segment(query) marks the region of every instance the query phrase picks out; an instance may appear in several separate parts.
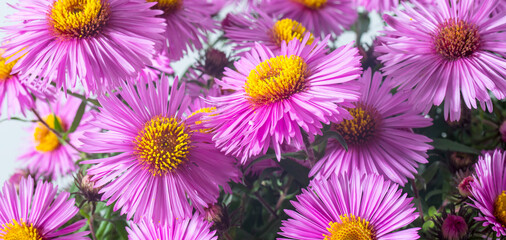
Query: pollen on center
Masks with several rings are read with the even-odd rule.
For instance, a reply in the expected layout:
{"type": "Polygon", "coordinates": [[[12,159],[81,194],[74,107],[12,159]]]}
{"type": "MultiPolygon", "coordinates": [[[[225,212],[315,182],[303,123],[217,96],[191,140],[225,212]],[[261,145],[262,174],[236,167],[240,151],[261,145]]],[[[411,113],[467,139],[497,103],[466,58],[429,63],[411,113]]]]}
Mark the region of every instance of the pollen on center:
{"type": "Polygon", "coordinates": [[[95,36],[96,34],[100,33],[103,28],[107,23],[111,15],[110,4],[105,0],[59,0],[54,2],[53,6],[49,15],[49,20],[53,27],[56,35],[63,38],[83,38],[95,36]]]}
{"type": "Polygon", "coordinates": [[[251,103],[255,106],[260,106],[290,98],[294,94],[304,91],[307,87],[307,83],[306,79],[309,75],[309,71],[306,63],[301,57],[292,55],[293,56],[286,56],[282,55],[266,60],[255,67],[248,76],[245,85],[245,91],[248,96],[251,103]]]}
{"type": "Polygon", "coordinates": [[[174,171],[188,161],[188,158],[191,146],[191,133],[184,123],[174,118],[157,116],[153,118],[145,124],[143,129],[138,134],[134,141],[134,154],[142,166],[148,170],[155,176],[162,176],[170,171],[174,171]]]}
{"type": "Polygon", "coordinates": [[[286,19],[279,20],[275,23],[273,29],[272,28],[273,34],[273,38],[275,42],[279,45],[284,41],[287,43],[294,39],[299,39],[297,40],[302,41],[305,35],[309,32],[310,36],[306,44],[307,45],[311,45],[314,40],[314,36],[302,25],[296,21],[291,19],[285,18],[286,19]]]}
{"type": "Polygon", "coordinates": [[[339,215],[341,222],[329,222],[328,234],[324,234],[324,240],[376,240],[377,238],[375,235],[374,230],[367,220],[356,217],[352,214],[349,216],[345,214],[340,216],[339,215]]]}
{"type": "Polygon", "coordinates": [[[347,143],[351,145],[360,145],[365,144],[372,138],[377,134],[379,125],[381,120],[378,111],[374,108],[359,103],[353,108],[348,109],[349,113],[352,115],[353,119],[349,120],[344,120],[338,124],[332,124],[334,130],[341,134],[347,143]]]}

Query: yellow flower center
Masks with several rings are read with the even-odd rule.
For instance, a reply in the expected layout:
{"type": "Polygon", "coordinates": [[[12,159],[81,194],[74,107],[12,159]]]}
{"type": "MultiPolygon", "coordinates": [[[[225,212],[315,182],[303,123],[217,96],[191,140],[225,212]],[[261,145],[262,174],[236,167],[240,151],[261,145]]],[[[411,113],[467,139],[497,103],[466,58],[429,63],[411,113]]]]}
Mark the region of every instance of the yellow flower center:
{"type": "Polygon", "coordinates": [[[373,229],[366,220],[359,217],[355,217],[354,215],[350,215],[349,218],[346,214],[340,216],[341,223],[337,222],[329,222],[328,234],[324,234],[324,240],[373,240],[377,239],[373,229]]]}
{"type": "Polygon", "coordinates": [[[15,60],[7,64],[6,63],[10,58],[11,57],[4,58],[3,56],[5,53],[5,49],[0,49],[0,81],[5,81],[11,77],[12,75],[11,76],[12,69],[18,60],[15,60]]]}
{"type": "Polygon", "coordinates": [[[361,145],[367,143],[377,132],[381,119],[376,109],[364,105],[359,103],[355,108],[348,109],[349,113],[352,115],[353,119],[349,120],[344,120],[338,124],[333,124],[333,128],[340,134],[342,135],[345,140],[347,144],[354,145],[361,145]]]}
{"type": "Polygon", "coordinates": [[[33,223],[28,226],[21,220],[19,224],[14,218],[11,223],[4,224],[2,227],[3,227],[2,233],[0,233],[0,239],[7,240],[41,240],[43,239],[41,235],[37,229],[33,227],[33,223]]]}
{"type": "Polygon", "coordinates": [[[461,20],[457,21],[453,19],[449,19],[439,26],[438,32],[434,38],[435,49],[438,54],[444,58],[450,60],[454,60],[472,55],[480,46],[480,38],[477,26],[461,20]]]}
{"type": "Polygon", "coordinates": [[[245,91],[248,96],[251,103],[256,106],[264,105],[287,99],[294,94],[304,91],[307,88],[306,79],[309,74],[309,71],[307,65],[302,58],[293,55],[289,57],[285,56],[279,56],[266,60],[258,65],[250,73],[245,84],[245,91]]]}
{"type": "Polygon", "coordinates": [[[92,37],[99,33],[109,20],[111,13],[109,3],[105,0],[59,0],[54,2],[54,3],[49,16],[49,20],[54,29],[54,32],[59,36],[65,38],[83,38],[92,37]]]}
{"type": "Polygon", "coordinates": [[[311,9],[315,9],[313,10],[319,9],[325,6],[327,0],[292,0],[294,1],[304,5],[305,6],[311,9]]]}
{"type": "Polygon", "coordinates": [[[169,14],[181,9],[183,1],[184,0],[145,0],[148,2],[154,2],[158,3],[153,6],[154,9],[158,9],[164,11],[164,14],[169,14]]]}
{"type": "Polygon", "coordinates": [[[168,172],[177,169],[181,164],[185,163],[188,159],[189,152],[191,147],[190,142],[191,132],[185,127],[184,123],[180,123],[174,118],[170,118],[158,116],[148,121],[133,142],[135,146],[134,149],[134,153],[137,157],[140,163],[154,175],[163,176],[168,172]]]}
{"type": "Polygon", "coordinates": [[[506,225],[506,191],[502,191],[502,192],[497,198],[495,201],[494,206],[494,215],[500,223],[504,226],[506,225]]]}
{"type": "Polygon", "coordinates": [[[306,28],[296,21],[286,18],[276,22],[273,28],[273,37],[277,44],[280,46],[283,40],[287,43],[294,39],[299,39],[297,40],[302,41],[306,33],[310,34],[309,40],[307,41],[306,45],[311,45],[314,40],[314,36],[306,30],[306,28]]]}
{"type": "MultiPolygon", "coordinates": [[[[60,144],[57,135],[55,134],[43,124],[40,121],[35,129],[34,134],[35,146],[36,150],[43,152],[47,152],[55,150],[60,144]]],[[[63,129],[65,129],[64,124],[61,119],[53,114],[51,114],[42,119],[47,123],[47,125],[53,129],[55,129],[55,118],[59,122],[63,129]]]]}

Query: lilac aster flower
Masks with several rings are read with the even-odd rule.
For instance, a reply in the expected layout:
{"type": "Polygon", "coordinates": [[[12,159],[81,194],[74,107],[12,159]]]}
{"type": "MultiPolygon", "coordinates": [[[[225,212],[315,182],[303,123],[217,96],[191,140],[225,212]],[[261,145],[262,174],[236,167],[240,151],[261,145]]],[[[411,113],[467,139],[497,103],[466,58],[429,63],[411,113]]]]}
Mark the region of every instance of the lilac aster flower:
{"type": "Polygon", "coordinates": [[[143,220],[137,224],[133,223],[130,224],[130,228],[126,228],[130,240],[158,240],[162,239],[179,240],[216,240],[219,238],[215,236],[215,232],[210,230],[212,223],[204,220],[203,218],[196,214],[191,217],[183,220],[179,219],[172,219],[166,223],[154,223],[151,221],[143,220]]]}
{"type": "Polygon", "coordinates": [[[501,150],[496,150],[492,153],[486,153],[480,157],[475,167],[474,181],[470,183],[471,187],[471,197],[472,202],[471,206],[478,209],[481,213],[481,216],[474,218],[479,221],[483,221],[483,225],[487,226],[491,225],[492,229],[497,233],[497,237],[506,236],[506,168],[506,156],[501,150]]]}
{"type": "Polygon", "coordinates": [[[363,86],[361,93],[361,99],[354,104],[354,108],[348,110],[354,119],[332,123],[331,128],[342,135],[350,149],[344,149],[336,139],[329,139],[325,156],[313,167],[310,173],[311,176],[318,174],[324,177],[329,177],[334,173],[351,172],[358,170],[364,172],[381,174],[393,181],[400,184],[405,184],[408,178],[414,178],[413,174],[420,163],[427,163],[427,157],[426,151],[432,147],[426,143],[431,141],[429,137],[414,133],[411,129],[431,126],[431,119],[423,116],[406,101],[410,92],[399,92],[394,95],[391,94],[392,82],[388,77],[382,85],[383,76],[379,73],[372,74],[371,69],[367,69],[359,81],[363,86]]]}
{"type": "Polygon", "coordinates": [[[418,228],[412,228],[396,231],[414,221],[418,216],[411,202],[413,198],[407,198],[407,194],[403,194],[397,185],[375,174],[362,175],[355,171],[349,177],[344,175],[333,175],[328,179],[318,179],[312,180],[307,190],[303,189],[301,194],[297,196],[297,201],[291,201],[296,210],[285,210],[290,219],[283,221],[280,234],[288,239],[309,240],[322,240],[376,239],[380,240],[393,239],[418,239],[418,228]]]}
{"type": "Polygon", "coordinates": [[[489,89],[499,99],[504,98],[506,91],[506,83],[504,79],[506,75],[506,62],[502,56],[506,55],[506,23],[503,18],[503,14],[498,14],[491,17],[491,13],[498,8],[500,1],[490,0],[484,0],[477,4],[471,0],[437,0],[437,6],[425,6],[415,2],[415,8],[404,3],[405,11],[396,11],[397,17],[384,15],[384,19],[389,25],[384,32],[385,36],[379,38],[384,44],[376,48],[380,54],[379,58],[384,64],[385,74],[391,76],[402,89],[414,89],[411,93],[411,101],[419,108],[427,112],[433,104],[438,105],[444,101],[444,113],[446,118],[454,121],[460,118],[462,99],[468,108],[477,108],[476,99],[480,102],[482,108],[491,108],[489,89]]]}
{"type": "MultiPolygon", "coordinates": [[[[79,148],[82,143],[77,139],[82,136],[84,131],[97,130],[87,122],[91,119],[91,113],[85,112],[78,127],[66,136],[72,145],[61,143],[57,135],[40,122],[35,122],[30,130],[34,133],[31,142],[25,154],[20,156],[19,160],[27,163],[29,171],[51,177],[58,177],[69,173],[77,169],[76,161],[80,159],[80,153],[71,146],[79,148]]],[[[50,128],[55,129],[57,120],[64,132],[69,130],[76,114],[81,103],[80,99],[70,96],[66,99],[62,94],[53,102],[48,103],[39,101],[37,105],[37,112],[50,128]]]]}
{"type": "Polygon", "coordinates": [[[102,199],[109,205],[115,202],[114,211],[121,209],[121,214],[127,213],[127,218],[138,222],[144,217],[155,222],[163,222],[173,216],[180,218],[191,217],[193,207],[202,212],[210,204],[217,202],[221,185],[227,193],[230,189],[227,182],[231,180],[238,180],[238,172],[235,159],[223,155],[213,144],[211,134],[200,124],[203,113],[189,115],[188,107],[190,103],[189,97],[184,95],[185,83],[178,89],[176,80],[171,91],[167,79],[163,78],[155,84],[150,83],[147,87],[140,85],[136,88],[132,85],[124,85],[119,97],[98,97],[102,107],[93,122],[98,128],[108,130],[100,133],[92,132],[84,134],[85,151],[93,153],[107,153],[116,152],[121,154],[112,157],[83,161],[84,164],[96,164],[88,170],[96,187],[101,187],[102,199]]]}
{"type": "Polygon", "coordinates": [[[307,28],[312,34],[323,36],[329,34],[333,34],[337,36],[341,33],[343,28],[347,28],[353,24],[358,17],[356,9],[354,8],[355,0],[268,0],[259,7],[264,11],[276,17],[285,18],[289,18],[298,22],[307,28]]]}
{"type": "Polygon", "coordinates": [[[283,44],[279,53],[274,53],[265,46],[259,44],[235,64],[237,71],[227,68],[223,80],[217,82],[224,90],[235,90],[232,94],[215,98],[209,97],[217,106],[217,115],[212,117],[209,122],[215,130],[214,140],[217,146],[227,153],[242,158],[242,162],[253,156],[266,153],[269,147],[273,148],[279,161],[281,157],[281,145],[287,144],[301,150],[303,142],[301,129],[310,135],[321,134],[322,123],[337,122],[351,117],[345,107],[352,107],[351,102],[358,100],[358,85],[351,81],[358,78],[361,70],[358,52],[351,44],[343,46],[328,54],[326,47],[328,37],[320,43],[315,42],[310,45],[306,45],[309,35],[306,35],[302,42],[293,39],[288,45],[283,44]]]}
{"type": "MultiPolygon", "coordinates": [[[[256,42],[262,43],[273,51],[280,50],[283,40],[287,43],[294,39],[301,41],[305,35],[309,32],[303,25],[296,21],[289,18],[285,18],[277,21],[273,18],[260,11],[259,11],[256,18],[251,14],[228,15],[226,24],[224,26],[225,36],[238,45],[235,47],[238,51],[253,48],[256,42]]],[[[309,40],[305,44],[312,44],[314,38],[311,33],[309,40]]]]}
{"type": "MultiPolygon", "coordinates": [[[[159,9],[163,11],[163,14],[159,15],[160,18],[164,19],[166,23],[166,27],[164,35],[168,42],[168,57],[172,60],[178,60],[182,57],[185,50],[198,49],[202,48],[201,40],[205,37],[206,32],[214,30],[217,26],[216,22],[212,19],[211,15],[215,13],[215,9],[212,3],[205,0],[145,0],[149,2],[156,2],[152,9],[159,9]]],[[[164,49],[166,45],[164,42],[164,49]]]]}
{"type": "Polygon", "coordinates": [[[9,59],[3,57],[5,50],[0,48],[0,116],[2,113],[2,105],[4,101],[7,103],[7,117],[19,113],[26,115],[26,111],[35,107],[35,101],[31,94],[32,94],[38,99],[50,99],[47,94],[50,92],[52,93],[54,89],[50,91],[44,92],[37,90],[37,87],[22,83],[17,74],[12,74],[12,69],[17,61],[11,61],[10,63],[6,63],[9,59]]]}
{"type": "Polygon", "coordinates": [[[154,4],[139,0],[20,0],[19,4],[14,7],[20,11],[10,17],[20,22],[16,25],[4,28],[10,34],[7,39],[11,42],[6,45],[7,50],[6,55],[16,59],[24,55],[17,63],[13,69],[13,73],[19,73],[22,80],[27,82],[40,81],[43,87],[48,86],[51,81],[55,81],[58,88],[75,88],[78,78],[88,93],[100,93],[118,86],[121,80],[135,78],[140,70],[149,63],[155,52],[155,45],[160,43],[163,38],[162,34],[164,27],[163,19],[154,17],[162,12],[149,9],[154,4]]]}
{"type": "Polygon", "coordinates": [[[66,192],[62,192],[57,196],[58,189],[50,183],[39,181],[34,187],[34,181],[31,177],[26,179],[22,179],[19,185],[19,192],[13,184],[6,182],[0,194],[0,238],[5,240],[36,239],[52,240],[53,239],[69,239],[76,240],[87,239],[88,232],[83,232],[73,233],[86,225],[86,219],[82,220],[60,229],[65,224],[76,215],[79,210],[74,204],[74,199],[69,199],[70,194],[66,192]]]}

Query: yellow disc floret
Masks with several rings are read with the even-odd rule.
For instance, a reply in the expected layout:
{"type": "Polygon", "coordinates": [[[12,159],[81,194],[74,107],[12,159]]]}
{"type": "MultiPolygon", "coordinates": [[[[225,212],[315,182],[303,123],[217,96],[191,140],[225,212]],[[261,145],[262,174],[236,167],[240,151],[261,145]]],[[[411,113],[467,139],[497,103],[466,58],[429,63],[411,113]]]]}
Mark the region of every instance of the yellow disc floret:
{"type": "Polygon", "coordinates": [[[4,224],[2,227],[3,227],[2,232],[4,233],[0,233],[0,239],[7,240],[41,240],[43,239],[41,235],[37,229],[31,224],[29,226],[21,220],[19,223],[15,220],[13,219],[11,223],[4,224]]]}
{"type": "Polygon", "coordinates": [[[297,40],[302,41],[305,34],[309,33],[310,37],[306,43],[306,45],[312,44],[314,40],[314,36],[306,30],[306,28],[296,21],[286,18],[276,22],[273,28],[273,37],[277,44],[279,45],[284,41],[287,43],[294,39],[299,39],[297,40]]]}
{"type": "Polygon", "coordinates": [[[327,0],[292,0],[299,3],[300,3],[309,8],[314,10],[324,7],[327,2],[327,0]]]}
{"type": "Polygon", "coordinates": [[[4,81],[10,78],[12,75],[11,76],[12,69],[16,63],[18,61],[16,60],[15,60],[9,63],[6,63],[6,61],[8,61],[10,57],[6,58],[3,57],[5,51],[4,49],[0,49],[0,81],[4,81]]]}
{"type": "Polygon", "coordinates": [[[54,2],[50,15],[50,21],[56,34],[63,37],[76,38],[84,38],[93,36],[100,32],[110,18],[110,7],[106,0],[59,0],[54,2]]]}
{"type": "MultiPolygon", "coordinates": [[[[35,146],[36,150],[43,152],[47,152],[55,150],[60,144],[57,136],[41,122],[39,122],[35,129],[34,134],[35,146]]],[[[50,114],[43,119],[50,128],[55,129],[55,118],[64,129],[64,124],[61,119],[53,114],[50,114]]]]}
{"type": "Polygon", "coordinates": [[[366,106],[362,104],[357,104],[355,108],[347,109],[353,118],[354,119],[348,120],[344,120],[338,124],[333,124],[334,130],[341,134],[347,143],[353,145],[366,144],[378,131],[378,129],[381,119],[377,110],[371,107],[366,106]]]}
{"type": "Polygon", "coordinates": [[[329,222],[328,234],[323,234],[324,240],[373,240],[377,239],[375,235],[374,230],[370,225],[368,221],[359,217],[356,217],[352,214],[349,216],[345,214],[340,216],[341,222],[329,222]]]}
{"type": "Polygon", "coordinates": [[[292,55],[288,57],[283,55],[268,59],[255,67],[250,73],[245,84],[245,91],[249,97],[249,99],[255,106],[267,104],[287,99],[294,94],[304,91],[307,87],[306,80],[309,74],[309,71],[306,63],[301,57],[292,55]]]}
{"type": "Polygon", "coordinates": [[[495,201],[494,206],[494,215],[500,223],[504,226],[506,226],[506,191],[502,191],[502,192],[497,198],[495,201]]]}
{"type": "Polygon", "coordinates": [[[134,141],[134,153],[141,164],[153,174],[153,176],[163,176],[168,172],[176,169],[187,161],[190,149],[191,148],[190,143],[191,132],[185,127],[184,123],[180,122],[176,119],[172,118],[158,116],[153,118],[145,124],[143,129],[138,134],[134,141]]]}
{"type": "Polygon", "coordinates": [[[182,0],[145,0],[148,2],[154,2],[158,3],[153,6],[154,9],[158,9],[164,11],[164,14],[169,14],[182,8],[182,0]]]}
{"type": "Polygon", "coordinates": [[[454,60],[467,57],[471,55],[479,49],[480,45],[480,35],[478,29],[478,27],[474,24],[459,20],[450,19],[439,25],[439,29],[434,38],[435,51],[442,57],[448,60],[454,60]]]}

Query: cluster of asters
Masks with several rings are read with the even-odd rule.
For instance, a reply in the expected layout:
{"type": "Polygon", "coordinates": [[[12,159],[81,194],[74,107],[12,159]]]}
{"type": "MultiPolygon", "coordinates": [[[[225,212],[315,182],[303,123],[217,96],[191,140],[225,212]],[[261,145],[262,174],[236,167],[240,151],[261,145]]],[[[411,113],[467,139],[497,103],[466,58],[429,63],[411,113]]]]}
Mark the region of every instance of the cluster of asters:
{"type": "MultiPolygon", "coordinates": [[[[287,152],[303,152],[307,158],[300,163],[309,168],[310,183],[292,202],[293,208],[285,211],[288,216],[279,230],[279,239],[317,239],[334,240],[357,239],[419,239],[419,228],[409,225],[419,217],[412,199],[401,188],[417,174],[418,167],[427,162],[431,139],[413,130],[430,126],[433,120],[426,115],[432,106],[444,104],[444,118],[453,121],[460,119],[462,109],[492,109],[492,100],[506,98],[506,31],[505,2],[501,0],[436,0],[432,1],[364,0],[267,0],[239,2],[223,0],[20,0],[11,6],[16,12],[9,17],[11,25],[2,28],[5,34],[0,53],[0,104],[5,101],[7,112],[0,112],[2,117],[23,116],[34,117],[27,151],[19,157],[27,168],[5,183],[0,195],[0,238],[10,240],[97,239],[90,219],[74,221],[78,214],[74,193],[60,192],[50,181],[83,170],[87,173],[79,176],[81,194],[92,203],[103,202],[128,220],[128,239],[218,239],[218,234],[206,216],[210,206],[216,205],[222,192],[231,193],[230,183],[242,184],[244,165],[256,164],[252,161],[273,151],[271,163],[282,160],[287,152]],[[363,68],[359,48],[353,43],[331,48],[343,31],[350,28],[363,10],[382,13],[386,26],[374,43],[374,54],[380,63],[377,68],[363,68]],[[191,52],[208,49],[200,65],[177,77],[171,65],[191,52]],[[316,158],[312,143],[325,132],[335,132],[340,138],[329,138],[322,156],[316,158]],[[224,40],[230,51],[226,54],[214,49],[209,43],[213,36],[224,40]]],[[[474,174],[466,179],[470,208],[478,209],[481,214],[473,219],[489,227],[499,236],[506,236],[506,155],[498,150],[480,156],[474,174]]],[[[453,211],[442,225],[444,239],[463,239],[468,225],[453,211]]],[[[232,239],[228,233],[221,237],[232,239]]]]}

